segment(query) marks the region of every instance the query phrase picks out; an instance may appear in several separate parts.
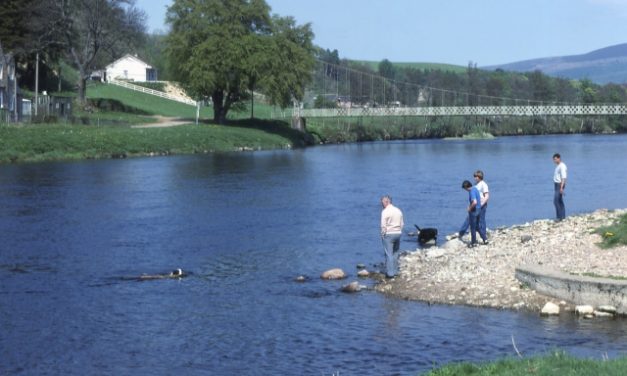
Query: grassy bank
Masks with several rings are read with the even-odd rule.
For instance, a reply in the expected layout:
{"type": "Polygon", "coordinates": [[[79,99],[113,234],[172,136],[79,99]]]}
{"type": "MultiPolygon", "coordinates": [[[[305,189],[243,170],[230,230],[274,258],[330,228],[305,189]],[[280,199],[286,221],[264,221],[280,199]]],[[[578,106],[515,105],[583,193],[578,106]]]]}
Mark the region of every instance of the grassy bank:
{"type": "Polygon", "coordinates": [[[408,116],[402,117],[322,118],[315,118],[307,119],[307,128],[316,138],[318,142],[329,143],[384,140],[391,139],[406,139],[460,137],[465,135],[487,133],[497,136],[588,133],[616,133],[627,132],[627,117],[575,117],[571,116],[557,117],[504,117],[500,116],[486,117],[471,116],[463,117],[435,117],[408,116]]]}
{"type": "Polygon", "coordinates": [[[617,376],[627,374],[627,357],[613,360],[602,361],[602,360],[579,359],[572,357],[560,352],[557,352],[546,356],[523,359],[509,359],[501,360],[489,363],[475,364],[467,363],[448,365],[430,372],[426,375],[435,376],[472,375],[477,376],[486,375],[497,375],[520,376],[534,375],[541,376],[566,375],[579,376],[598,375],[617,376]]]}
{"type": "Polygon", "coordinates": [[[605,248],[609,248],[620,245],[627,245],[627,215],[620,216],[615,223],[610,226],[602,227],[597,230],[597,233],[601,235],[603,239],[601,246],[605,248]]]}
{"type": "Polygon", "coordinates": [[[305,142],[301,133],[292,130],[285,122],[257,120],[240,120],[224,126],[203,124],[198,126],[188,125],[166,128],[137,129],[126,127],[103,127],[47,124],[42,125],[0,126],[0,163],[21,162],[122,157],[148,155],[189,154],[241,150],[277,149],[304,146],[305,142]]]}

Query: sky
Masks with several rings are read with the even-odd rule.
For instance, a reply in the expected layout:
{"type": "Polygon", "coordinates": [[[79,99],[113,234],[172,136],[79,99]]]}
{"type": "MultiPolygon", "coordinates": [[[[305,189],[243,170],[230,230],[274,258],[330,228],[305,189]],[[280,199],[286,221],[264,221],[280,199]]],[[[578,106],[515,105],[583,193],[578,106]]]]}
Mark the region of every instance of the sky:
{"type": "MultiPolygon", "coordinates": [[[[583,54],[597,49],[627,42],[627,0],[333,0],[266,0],[275,14],[295,17],[298,24],[311,23],[315,35],[314,44],[326,49],[337,49],[341,58],[378,61],[447,63],[466,66],[470,62],[486,66],[544,57],[583,54]]],[[[146,11],[148,31],[167,30],[165,19],[166,9],[174,0],[137,0],[137,7],[146,11]]]]}

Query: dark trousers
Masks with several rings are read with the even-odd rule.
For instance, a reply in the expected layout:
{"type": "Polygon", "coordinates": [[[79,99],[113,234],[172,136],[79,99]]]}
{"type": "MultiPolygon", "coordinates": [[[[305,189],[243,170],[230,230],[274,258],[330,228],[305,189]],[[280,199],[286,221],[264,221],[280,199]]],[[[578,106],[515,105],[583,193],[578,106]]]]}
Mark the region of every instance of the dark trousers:
{"type": "Polygon", "coordinates": [[[471,238],[471,244],[476,244],[477,242],[476,233],[478,229],[479,225],[479,223],[480,211],[479,213],[473,210],[472,212],[469,212],[468,218],[470,230],[471,238]]]}
{"type": "Polygon", "coordinates": [[[556,211],[556,216],[558,220],[561,220],[565,218],[565,205],[563,199],[563,195],[564,194],[560,193],[560,189],[561,183],[555,183],[554,186],[554,204],[556,211]]]}
{"type": "MultiPolygon", "coordinates": [[[[482,207],[480,213],[475,217],[477,221],[477,225],[476,229],[479,233],[482,240],[487,241],[487,230],[485,216],[487,209],[487,204],[482,207]]],[[[468,230],[470,226],[470,216],[471,215],[467,216],[458,233],[460,238],[464,236],[468,230]]]]}

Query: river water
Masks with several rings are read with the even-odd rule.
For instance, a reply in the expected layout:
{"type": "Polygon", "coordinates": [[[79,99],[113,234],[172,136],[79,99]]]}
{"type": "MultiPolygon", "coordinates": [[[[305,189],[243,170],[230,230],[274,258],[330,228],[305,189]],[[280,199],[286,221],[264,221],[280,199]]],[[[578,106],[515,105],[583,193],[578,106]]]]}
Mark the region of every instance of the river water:
{"type": "MultiPolygon", "coordinates": [[[[344,282],[320,281],[317,276],[327,268],[342,267],[355,280],[357,262],[371,266],[384,259],[378,232],[381,194],[389,193],[404,212],[408,232],[415,224],[439,228],[442,234],[453,232],[463,222],[467,195],[460,184],[478,168],[483,169],[492,194],[487,227],[504,226],[553,216],[552,154],[559,151],[570,170],[566,199],[567,215],[602,208],[627,208],[627,136],[566,136],[514,137],[483,141],[424,140],[323,146],[300,150],[0,166],[0,374],[91,374],[348,375],[415,374],[451,361],[480,361],[515,355],[511,337],[524,355],[540,354],[558,347],[574,355],[596,358],[623,355],[627,350],[627,326],[624,320],[578,320],[574,317],[542,318],[535,314],[399,301],[368,291],[350,296],[337,291],[344,282]],[[168,272],[177,267],[192,274],[186,279],[137,282],[131,278],[143,274],[168,272]],[[305,284],[292,281],[298,274],[311,277],[305,284]]],[[[412,238],[402,240],[402,249],[416,248],[412,238]]]]}

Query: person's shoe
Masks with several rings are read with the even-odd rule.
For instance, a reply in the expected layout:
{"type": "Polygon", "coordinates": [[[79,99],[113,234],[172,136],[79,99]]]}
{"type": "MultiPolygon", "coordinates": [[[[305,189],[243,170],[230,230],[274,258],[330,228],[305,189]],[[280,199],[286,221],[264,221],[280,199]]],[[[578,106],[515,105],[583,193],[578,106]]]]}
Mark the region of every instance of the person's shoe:
{"type": "Polygon", "coordinates": [[[469,248],[473,248],[477,246],[478,243],[474,242],[476,243],[469,243],[467,247],[469,248]]]}
{"type": "Polygon", "coordinates": [[[483,240],[482,245],[489,245],[489,244],[488,240],[483,240]]]}

